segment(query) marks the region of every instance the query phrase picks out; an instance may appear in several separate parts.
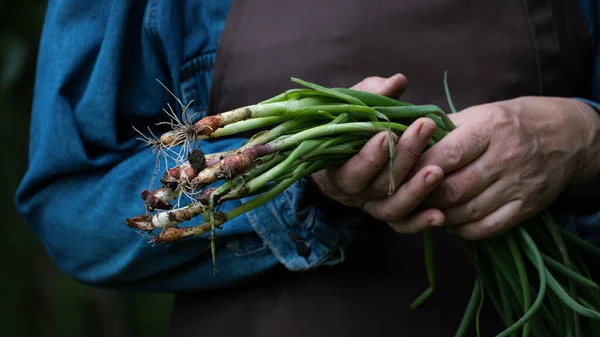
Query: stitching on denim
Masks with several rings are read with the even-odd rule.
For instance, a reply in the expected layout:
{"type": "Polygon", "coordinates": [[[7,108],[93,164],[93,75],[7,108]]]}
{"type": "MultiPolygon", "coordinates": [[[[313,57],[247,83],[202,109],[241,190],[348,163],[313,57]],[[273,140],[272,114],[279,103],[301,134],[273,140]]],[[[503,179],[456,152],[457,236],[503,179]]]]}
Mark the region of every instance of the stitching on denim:
{"type": "Polygon", "coordinates": [[[180,69],[180,76],[182,81],[184,81],[195,75],[199,73],[199,72],[210,71],[213,67],[216,55],[215,51],[208,51],[197,56],[191,59],[182,65],[180,69]]]}
{"type": "Polygon", "coordinates": [[[245,246],[249,246],[244,242],[248,240],[245,240],[240,242],[243,248],[237,250],[233,250],[235,255],[235,256],[240,257],[252,255],[262,252],[268,249],[268,247],[264,240],[257,235],[257,239],[255,240],[259,244],[254,244],[249,247],[243,247],[245,246]]]}
{"type": "MultiPolygon", "coordinates": [[[[267,246],[279,262],[289,269],[297,271],[308,270],[327,263],[335,263],[335,261],[331,261],[331,257],[335,255],[336,249],[329,248],[314,237],[307,238],[307,242],[309,242],[313,250],[309,258],[302,258],[298,257],[294,246],[290,244],[287,238],[279,240],[272,241],[272,236],[268,228],[269,225],[265,225],[265,221],[260,221],[256,217],[255,211],[250,211],[245,214],[252,227],[265,242],[267,246]]],[[[269,202],[269,216],[274,218],[271,221],[278,223],[277,218],[281,219],[273,206],[269,202]]],[[[280,231],[282,227],[287,228],[288,226],[282,225],[281,221],[276,225],[276,231],[280,231]]]]}
{"type": "Polygon", "coordinates": [[[180,83],[180,87],[185,103],[193,100],[192,104],[189,108],[189,113],[199,113],[198,118],[206,116],[207,112],[206,110],[210,93],[210,89],[211,83],[204,83],[204,76],[212,70],[215,58],[215,51],[210,51],[194,57],[179,67],[180,83]],[[199,87],[203,87],[206,86],[206,97],[198,91],[199,87]],[[201,95],[204,97],[199,97],[201,95]]]}

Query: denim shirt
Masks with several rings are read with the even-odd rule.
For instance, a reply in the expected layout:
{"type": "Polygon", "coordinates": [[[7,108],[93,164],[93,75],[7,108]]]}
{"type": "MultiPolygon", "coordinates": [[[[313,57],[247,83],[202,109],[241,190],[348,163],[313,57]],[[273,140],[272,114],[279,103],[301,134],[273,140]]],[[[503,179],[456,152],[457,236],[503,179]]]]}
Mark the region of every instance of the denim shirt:
{"type": "MultiPolygon", "coordinates": [[[[178,104],[155,80],[165,83],[186,104],[192,100],[191,113],[205,114],[217,44],[232,0],[192,1],[125,0],[103,1],[56,0],[49,3],[40,46],[32,116],[29,167],[16,195],[17,208],[56,264],[67,274],[84,283],[100,287],[160,291],[180,291],[220,287],[240,281],[282,264],[291,271],[301,271],[321,265],[343,262],[345,248],[355,234],[353,228],[361,219],[360,212],[348,210],[343,217],[330,218],[304,198],[307,182],[299,181],[270,202],[230,221],[218,232],[216,257],[218,272],[214,277],[208,235],[202,236],[172,244],[151,245],[148,238],[125,226],[124,219],[144,212],[143,203],[136,193],[148,187],[156,164],[156,156],[138,140],[132,126],[142,129],[165,117],[161,108],[178,104]]],[[[587,216],[567,215],[564,220],[574,229],[587,228],[589,239],[600,238],[599,215],[587,216]]],[[[239,146],[244,139],[229,139],[212,142],[199,142],[205,153],[217,152],[239,146]]],[[[581,0],[591,32],[596,36],[597,1],[581,0]]],[[[600,99],[599,74],[596,66],[594,97],[585,98],[591,104],[600,99]]],[[[226,202],[225,211],[238,205],[245,200],[226,202]]]]}

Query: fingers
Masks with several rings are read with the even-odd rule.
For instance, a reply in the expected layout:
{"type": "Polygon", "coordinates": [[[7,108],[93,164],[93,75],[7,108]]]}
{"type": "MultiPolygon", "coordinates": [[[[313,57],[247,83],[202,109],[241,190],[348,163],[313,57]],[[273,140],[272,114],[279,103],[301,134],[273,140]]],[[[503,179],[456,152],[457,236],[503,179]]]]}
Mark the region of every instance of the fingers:
{"type": "Polygon", "coordinates": [[[401,220],[417,207],[430,192],[439,184],[443,177],[443,172],[438,166],[428,166],[422,170],[414,177],[406,183],[402,185],[392,196],[379,199],[366,201],[363,205],[362,209],[376,218],[388,222],[401,220]]]}
{"type": "Polygon", "coordinates": [[[391,97],[396,98],[400,97],[403,93],[405,89],[407,84],[407,80],[405,76],[401,74],[396,74],[388,78],[376,77],[368,77],[364,79],[360,82],[353,86],[352,89],[383,95],[391,97]]]}
{"type": "Polygon", "coordinates": [[[424,153],[415,165],[414,172],[425,166],[433,164],[438,165],[443,169],[446,175],[454,171],[467,165],[480,156],[487,148],[490,142],[489,135],[479,130],[473,129],[470,125],[457,128],[456,130],[450,133],[439,142],[424,153]]]}
{"type": "MultiPolygon", "coordinates": [[[[389,145],[387,132],[383,132],[373,137],[364,147],[360,152],[341,167],[337,169],[329,169],[316,173],[311,176],[311,180],[318,186],[322,193],[333,199],[349,206],[361,205],[365,198],[359,194],[378,171],[385,165],[389,158],[389,145]]],[[[389,78],[375,77],[369,77],[364,79],[353,87],[353,89],[395,97],[399,97],[403,92],[406,86],[407,80],[405,76],[401,74],[397,74],[389,78]]]]}
{"type": "Polygon", "coordinates": [[[429,228],[441,226],[444,222],[444,214],[440,210],[434,209],[428,209],[417,213],[399,221],[393,221],[387,223],[397,232],[403,234],[412,234],[421,232],[429,228]]]}
{"type": "Polygon", "coordinates": [[[521,222],[524,219],[521,210],[524,201],[516,200],[506,204],[479,220],[456,228],[451,231],[467,240],[477,240],[497,236],[521,222]]]}
{"type": "MultiPolygon", "coordinates": [[[[338,169],[332,169],[326,170],[325,174],[327,178],[338,191],[350,195],[356,195],[362,192],[375,175],[379,172],[388,161],[389,157],[389,145],[387,132],[383,132],[375,136],[364,145],[361,151],[338,169]]],[[[391,96],[400,96],[403,92],[407,82],[406,77],[401,74],[397,74],[389,78],[375,77],[370,77],[366,78],[354,86],[353,89],[391,96]]],[[[371,197],[367,194],[362,195],[363,198],[371,197]]]]}
{"type": "Polygon", "coordinates": [[[341,192],[352,195],[356,195],[362,192],[374,176],[383,168],[389,157],[389,145],[387,132],[381,132],[369,140],[357,154],[339,168],[326,170],[326,175],[330,182],[341,192]]]}
{"type": "MultiPolygon", "coordinates": [[[[398,140],[395,147],[393,172],[394,176],[394,189],[398,188],[420,156],[424,148],[436,129],[436,124],[430,119],[424,117],[413,122],[398,140]]],[[[384,167],[389,167],[390,163],[388,160],[381,171],[376,176],[369,187],[365,192],[369,197],[383,197],[388,193],[390,182],[390,172],[384,167]]]]}
{"type": "Polygon", "coordinates": [[[490,168],[483,163],[486,161],[482,156],[466,166],[446,176],[444,180],[440,185],[427,199],[424,203],[429,206],[444,209],[459,205],[477,195],[493,184],[498,178],[498,170],[494,168],[490,168]]]}
{"type": "Polygon", "coordinates": [[[508,195],[505,193],[506,189],[505,183],[502,181],[498,181],[473,198],[459,205],[443,210],[446,219],[444,225],[445,226],[455,226],[475,222],[483,218],[500,207],[507,202],[508,195]]]}
{"type": "MultiPolygon", "coordinates": [[[[360,152],[339,168],[335,169],[329,169],[324,172],[326,179],[340,195],[336,199],[350,205],[355,205],[354,200],[366,200],[383,198],[388,195],[390,174],[389,168],[389,145],[387,132],[380,132],[365,144],[360,152]]],[[[436,127],[435,123],[429,119],[423,118],[414,122],[400,138],[396,143],[394,165],[395,187],[400,184],[419,156],[430,138],[435,131],[436,127]]],[[[427,194],[420,196],[419,202],[432,191],[427,189],[427,194]]]]}

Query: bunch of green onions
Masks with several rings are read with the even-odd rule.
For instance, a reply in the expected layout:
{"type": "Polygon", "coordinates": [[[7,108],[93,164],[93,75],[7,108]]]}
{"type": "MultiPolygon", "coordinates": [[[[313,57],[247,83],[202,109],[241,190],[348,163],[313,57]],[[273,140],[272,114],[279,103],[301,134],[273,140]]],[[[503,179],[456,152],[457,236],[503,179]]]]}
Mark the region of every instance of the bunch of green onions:
{"type": "MultiPolygon", "coordinates": [[[[181,122],[174,113],[170,113],[172,130],[155,139],[143,139],[164,154],[182,145],[177,165],[164,173],[161,179],[162,186],[154,190],[145,190],[141,193],[146,213],[125,220],[129,227],[148,232],[161,231],[151,239],[155,243],[166,243],[210,233],[213,264],[215,253],[215,230],[234,218],[264,204],[285,190],[295,182],[320,170],[341,165],[358,152],[373,135],[382,131],[390,132],[390,195],[393,191],[394,142],[391,133],[400,136],[412,122],[421,117],[431,118],[439,127],[424,150],[436,144],[455,128],[442,109],[433,105],[414,105],[379,95],[343,88],[328,88],[293,78],[302,88],[292,89],[265,101],[191,122],[185,119],[181,122]],[[266,127],[272,128],[257,133],[239,148],[220,153],[204,154],[197,144],[198,140],[229,136],[266,127]],[[219,212],[219,206],[227,201],[253,196],[250,200],[227,212],[219,212]],[[186,206],[173,208],[185,194],[192,201],[186,206]],[[203,224],[183,227],[180,224],[202,217],[203,224]],[[219,187],[207,187],[216,182],[222,182],[219,187]]],[[[600,255],[600,249],[567,232],[556,224],[548,212],[544,212],[497,238],[463,243],[478,275],[464,316],[455,336],[465,336],[474,324],[479,337],[479,314],[487,294],[507,328],[499,336],[532,336],[537,337],[560,336],[600,336],[600,287],[591,278],[589,270],[578,252],[584,250],[600,255]]],[[[416,309],[435,292],[435,273],[431,233],[427,230],[423,234],[426,268],[430,286],[410,305],[416,309]]],[[[447,85],[445,85],[450,110],[454,111],[447,85]]]]}

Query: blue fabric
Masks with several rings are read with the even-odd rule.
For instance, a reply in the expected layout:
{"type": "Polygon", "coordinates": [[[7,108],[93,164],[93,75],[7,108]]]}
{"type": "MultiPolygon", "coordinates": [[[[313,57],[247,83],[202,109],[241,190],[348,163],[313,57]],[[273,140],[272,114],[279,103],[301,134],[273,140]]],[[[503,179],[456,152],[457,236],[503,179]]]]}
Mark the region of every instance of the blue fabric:
{"type": "MultiPolygon", "coordinates": [[[[331,230],[319,210],[306,204],[302,198],[305,182],[299,182],[271,203],[229,222],[218,235],[217,260],[218,274],[214,277],[208,238],[204,236],[168,245],[151,245],[148,238],[125,226],[124,219],[145,212],[138,192],[148,188],[157,157],[137,139],[132,124],[142,131],[165,116],[161,110],[168,103],[176,108],[177,103],[154,79],[159,79],[187,102],[193,98],[199,102],[190,109],[201,112],[207,100],[216,48],[231,0],[181,2],[116,0],[111,1],[52,1],[49,5],[41,40],[32,117],[29,168],[16,195],[16,205],[26,221],[45,246],[51,258],[67,274],[82,282],[102,287],[161,291],[178,291],[223,286],[252,276],[281,264],[293,271],[304,270],[320,264],[335,263],[343,259],[340,250],[343,240],[336,231],[331,230]],[[309,245],[311,254],[305,258],[298,255],[296,244],[309,245]]],[[[242,139],[200,143],[206,153],[212,153],[240,146],[242,139]]],[[[227,202],[229,209],[241,202],[227,202]]]]}
{"type": "MultiPolygon", "coordinates": [[[[147,187],[155,165],[155,155],[138,140],[132,125],[141,130],[163,118],[162,108],[168,103],[175,108],[178,104],[154,79],[159,79],[186,103],[194,99],[189,111],[202,115],[206,107],[216,47],[232,0],[192,1],[129,0],[89,1],[58,0],[49,2],[39,53],[31,129],[29,168],[16,195],[16,205],[29,226],[43,243],[54,262],[67,274],[82,282],[100,287],[161,291],[179,291],[217,287],[243,280],[281,264],[294,272],[343,261],[343,249],[352,239],[352,227],[361,218],[349,213],[347,218],[328,219],[324,213],[303,199],[306,181],[300,181],[271,202],[231,221],[219,232],[217,252],[218,274],[214,277],[208,238],[204,236],[169,245],[150,245],[147,238],[126,227],[123,220],[143,212],[142,200],[134,195],[147,187]],[[304,257],[297,251],[298,243],[310,247],[310,255],[304,257]]],[[[200,143],[206,153],[215,152],[239,146],[241,138],[200,143]]],[[[599,13],[591,0],[581,0],[592,31],[597,37],[595,25],[599,13]]],[[[600,214],[590,218],[571,216],[568,221],[574,226],[599,227],[600,214]]],[[[600,101],[600,77],[597,66],[592,100],[600,101]]],[[[240,204],[232,201],[227,208],[240,204]]]]}

